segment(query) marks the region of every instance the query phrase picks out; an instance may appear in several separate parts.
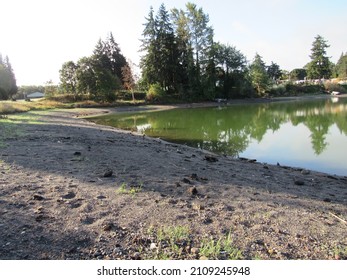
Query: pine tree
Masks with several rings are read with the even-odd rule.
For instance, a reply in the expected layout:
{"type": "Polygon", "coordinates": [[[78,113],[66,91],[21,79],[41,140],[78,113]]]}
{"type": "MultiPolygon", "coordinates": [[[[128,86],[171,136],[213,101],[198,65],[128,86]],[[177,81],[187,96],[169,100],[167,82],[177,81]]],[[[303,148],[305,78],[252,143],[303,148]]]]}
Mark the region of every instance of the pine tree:
{"type": "Polygon", "coordinates": [[[328,79],[330,78],[332,74],[331,63],[329,59],[326,54],[326,49],[331,46],[327,45],[327,41],[322,37],[323,36],[317,35],[312,45],[311,53],[310,58],[311,58],[311,62],[307,65],[307,70],[308,78],[313,79],[328,79]]]}
{"type": "Polygon", "coordinates": [[[256,54],[254,59],[251,65],[250,66],[250,76],[252,83],[256,90],[259,95],[263,95],[264,94],[269,82],[269,77],[266,70],[266,66],[262,58],[259,54],[256,54]]]}
{"type": "Polygon", "coordinates": [[[144,30],[142,34],[144,38],[140,41],[142,41],[141,51],[145,53],[141,58],[140,66],[142,70],[143,82],[146,86],[148,88],[150,84],[156,84],[157,80],[158,71],[156,67],[158,59],[157,59],[159,51],[159,47],[157,45],[157,24],[156,20],[154,16],[154,12],[153,7],[150,7],[150,11],[147,18],[144,18],[148,21],[143,25],[145,26],[144,30]]]}

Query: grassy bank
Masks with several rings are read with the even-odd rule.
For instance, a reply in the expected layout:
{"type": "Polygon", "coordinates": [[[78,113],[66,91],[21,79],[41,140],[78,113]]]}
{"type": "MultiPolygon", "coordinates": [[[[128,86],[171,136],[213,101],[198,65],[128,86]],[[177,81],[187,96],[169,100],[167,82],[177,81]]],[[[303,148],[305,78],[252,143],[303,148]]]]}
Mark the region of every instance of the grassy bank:
{"type": "Polygon", "coordinates": [[[139,105],[144,103],[144,101],[138,101],[134,104],[133,102],[129,101],[121,101],[114,103],[100,103],[93,101],[88,100],[84,101],[74,102],[68,102],[60,101],[45,99],[34,100],[29,102],[23,101],[0,101],[0,116],[3,116],[9,114],[25,112],[36,110],[62,109],[76,108],[107,107],[121,106],[130,105],[139,105]]]}

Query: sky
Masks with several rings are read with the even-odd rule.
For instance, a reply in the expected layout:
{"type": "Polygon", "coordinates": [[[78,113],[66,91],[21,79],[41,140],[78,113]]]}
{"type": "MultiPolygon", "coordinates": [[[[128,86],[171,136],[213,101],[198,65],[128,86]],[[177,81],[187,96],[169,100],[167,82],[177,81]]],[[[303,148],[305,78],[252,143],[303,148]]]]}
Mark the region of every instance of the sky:
{"type": "MultiPolygon", "coordinates": [[[[141,55],[139,51],[143,28],[151,5],[157,11],[162,2],[168,10],[175,8],[184,8],[188,0],[122,0],[0,0],[0,52],[3,56],[8,55],[17,80],[17,85],[42,85],[51,79],[55,84],[59,83],[59,71],[63,63],[71,60],[77,62],[79,58],[91,55],[98,39],[105,39],[111,31],[124,56],[137,64],[141,55]]],[[[215,41],[234,46],[239,50],[251,61],[257,52],[267,64],[275,61],[283,70],[291,70],[295,68],[301,68],[310,61],[309,55],[314,39],[318,34],[324,37],[330,46],[327,50],[327,54],[335,64],[343,51],[347,53],[347,0],[194,0],[190,0],[207,13],[215,34],[215,41]]]]}

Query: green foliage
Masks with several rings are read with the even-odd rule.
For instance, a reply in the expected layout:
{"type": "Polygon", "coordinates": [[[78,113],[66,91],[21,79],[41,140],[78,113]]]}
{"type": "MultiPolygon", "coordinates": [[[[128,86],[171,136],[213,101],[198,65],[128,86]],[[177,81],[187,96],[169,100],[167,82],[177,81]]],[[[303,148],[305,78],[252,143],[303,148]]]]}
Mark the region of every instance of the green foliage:
{"type": "Polygon", "coordinates": [[[129,86],[129,70],[127,73],[127,77],[126,81],[123,79],[124,69],[128,65],[125,58],[121,53],[121,51],[111,32],[105,41],[99,40],[93,52],[93,56],[80,58],[76,64],[71,61],[64,63],[60,72],[61,87],[65,93],[70,93],[76,96],[81,95],[89,94],[92,99],[96,101],[114,102],[116,98],[115,92],[123,87],[123,83],[128,83],[125,85],[129,86]]]}
{"type": "Polygon", "coordinates": [[[324,85],[325,90],[328,92],[336,91],[337,92],[343,93],[347,93],[347,89],[342,86],[342,85],[335,83],[329,82],[325,82],[324,85]]]}
{"type": "Polygon", "coordinates": [[[242,252],[237,248],[233,245],[233,242],[230,231],[229,233],[226,237],[222,237],[217,240],[212,239],[204,239],[201,243],[200,251],[200,255],[204,256],[209,259],[220,259],[239,260],[243,258],[242,256],[242,252]]]}
{"type": "Polygon", "coordinates": [[[150,85],[146,95],[146,99],[149,101],[158,101],[164,97],[165,93],[163,89],[162,88],[159,83],[155,83],[157,84],[152,84],[150,85]]]}
{"type": "Polygon", "coordinates": [[[171,15],[167,12],[164,5],[161,5],[156,16],[154,16],[154,10],[151,8],[145,24],[142,42],[142,49],[145,53],[141,60],[141,67],[143,75],[142,82],[145,88],[149,88],[149,85],[158,83],[164,91],[166,95],[173,95],[179,93],[183,98],[188,99],[198,98],[200,99],[213,98],[215,91],[215,69],[213,57],[213,29],[208,25],[209,17],[204,13],[202,9],[198,9],[195,4],[188,3],[185,10],[173,9],[171,15]]]}
{"type": "Polygon", "coordinates": [[[128,185],[126,183],[122,183],[120,187],[118,188],[117,193],[120,194],[128,194],[134,197],[136,194],[142,191],[142,184],[136,185],[130,185],[128,189],[128,185]]]}
{"type": "Polygon", "coordinates": [[[335,67],[335,71],[337,75],[338,78],[342,79],[346,79],[347,77],[347,53],[345,54],[342,53],[341,56],[338,61],[335,67]]]}
{"type": "Polygon", "coordinates": [[[252,84],[256,90],[259,96],[260,96],[264,95],[269,83],[269,77],[267,73],[265,64],[262,59],[262,57],[258,54],[257,53],[250,67],[250,71],[249,73],[252,84]]]}
{"type": "Polygon", "coordinates": [[[15,94],[17,93],[18,88],[17,88],[15,76],[10,62],[8,56],[6,56],[4,60],[0,52],[0,100],[6,100],[10,98],[15,94]]]}
{"type": "Polygon", "coordinates": [[[247,85],[246,73],[246,57],[238,50],[235,47],[218,43],[216,43],[214,48],[215,48],[216,71],[217,87],[218,97],[223,98],[241,97],[247,95],[244,90],[247,85]]]}
{"type": "Polygon", "coordinates": [[[138,100],[144,100],[146,97],[146,92],[144,91],[136,91],[132,92],[128,90],[121,90],[116,93],[116,98],[119,100],[132,100],[134,94],[135,99],[138,100]]]}
{"type": "Polygon", "coordinates": [[[279,65],[273,62],[271,62],[271,63],[267,68],[267,73],[270,79],[274,81],[275,81],[281,78],[282,74],[282,72],[279,65]]]}
{"type": "Polygon", "coordinates": [[[309,79],[328,79],[330,78],[332,74],[332,70],[331,63],[329,59],[326,54],[326,50],[329,46],[326,41],[322,36],[318,35],[317,35],[312,45],[311,54],[310,56],[311,60],[308,64],[307,67],[307,74],[309,79]]]}
{"type": "Polygon", "coordinates": [[[290,72],[289,77],[292,80],[304,80],[307,76],[307,70],[302,68],[296,68],[298,69],[294,69],[290,72]]]}

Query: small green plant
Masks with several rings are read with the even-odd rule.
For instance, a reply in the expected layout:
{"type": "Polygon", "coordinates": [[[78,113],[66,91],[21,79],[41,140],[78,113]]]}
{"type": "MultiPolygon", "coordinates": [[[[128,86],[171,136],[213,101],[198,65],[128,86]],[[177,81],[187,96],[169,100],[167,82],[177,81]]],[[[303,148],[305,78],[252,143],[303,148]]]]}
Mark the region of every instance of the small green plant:
{"type": "Polygon", "coordinates": [[[152,226],[146,231],[152,236],[157,240],[155,241],[159,244],[158,249],[156,253],[156,259],[169,259],[170,254],[174,254],[177,256],[181,256],[183,250],[186,245],[190,243],[189,239],[190,237],[190,229],[186,226],[170,226],[162,227],[157,229],[152,226]]]}
{"type": "Polygon", "coordinates": [[[136,185],[131,185],[128,190],[128,187],[126,183],[122,183],[118,190],[117,189],[117,193],[122,194],[128,194],[134,196],[138,193],[142,191],[142,184],[136,185]]]}
{"type": "Polygon", "coordinates": [[[127,193],[127,189],[125,188],[127,188],[127,184],[126,183],[122,183],[118,190],[117,189],[117,193],[122,194],[126,194],[127,193]]]}
{"type": "Polygon", "coordinates": [[[342,260],[347,260],[347,246],[341,247],[342,246],[337,246],[334,250],[335,259],[342,260]]]}
{"type": "Polygon", "coordinates": [[[229,232],[229,233],[226,237],[222,237],[217,240],[215,240],[212,238],[203,240],[201,243],[200,251],[200,255],[201,255],[209,259],[215,259],[226,258],[231,260],[235,260],[242,259],[242,252],[237,248],[233,245],[233,241],[231,236],[231,232],[229,232]]]}

